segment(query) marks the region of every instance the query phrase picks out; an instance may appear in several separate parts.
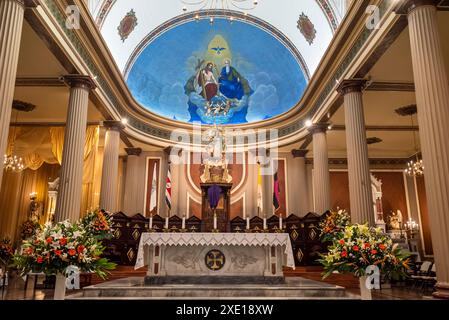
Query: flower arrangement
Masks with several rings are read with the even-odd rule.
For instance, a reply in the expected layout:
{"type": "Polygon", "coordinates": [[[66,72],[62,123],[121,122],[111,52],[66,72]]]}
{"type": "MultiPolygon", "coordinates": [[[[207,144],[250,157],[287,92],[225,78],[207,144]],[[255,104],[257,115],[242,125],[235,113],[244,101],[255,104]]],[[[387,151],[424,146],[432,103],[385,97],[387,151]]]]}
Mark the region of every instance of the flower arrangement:
{"type": "Polygon", "coordinates": [[[21,233],[21,239],[24,240],[25,240],[35,235],[36,231],[39,227],[39,224],[31,220],[27,220],[22,224],[21,233]]]}
{"type": "Polygon", "coordinates": [[[91,212],[87,213],[85,217],[81,220],[81,224],[85,230],[95,237],[99,240],[109,239],[112,238],[112,217],[108,214],[98,210],[91,212]]]}
{"type": "Polygon", "coordinates": [[[320,236],[323,242],[333,241],[336,237],[340,237],[345,228],[350,225],[350,217],[346,210],[339,210],[338,211],[332,212],[325,216],[325,219],[321,221],[320,226],[321,232],[320,236]]]}
{"type": "Polygon", "coordinates": [[[23,242],[21,253],[14,256],[14,265],[22,275],[30,272],[43,273],[48,275],[59,274],[65,274],[66,270],[69,266],[75,266],[79,268],[81,272],[93,272],[105,280],[109,270],[113,270],[116,265],[101,257],[105,248],[98,238],[98,234],[92,233],[87,222],[83,220],[73,224],[68,221],[55,224],[48,223],[37,230],[34,236],[23,242]]]}
{"type": "Polygon", "coordinates": [[[5,269],[8,267],[12,260],[14,254],[14,250],[11,244],[10,240],[5,238],[0,241],[0,267],[5,267],[5,269]]]}
{"type": "Polygon", "coordinates": [[[342,273],[351,273],[358,277],[366,276],[365,271],[368,266],[378,266],[382,274],[389,278],[398,279],[406,276],[409,260],[407,254],[402,253],[400,249],[393,242],[391,238],[383,234],[381,228],[369,228],[368,225],[357,225],[352,225],[346,226],[339,236],[333,239],[333,243],[329,248],[329,252],[319,260],[324,267],[324,279],[336,271],[342,273]]]}

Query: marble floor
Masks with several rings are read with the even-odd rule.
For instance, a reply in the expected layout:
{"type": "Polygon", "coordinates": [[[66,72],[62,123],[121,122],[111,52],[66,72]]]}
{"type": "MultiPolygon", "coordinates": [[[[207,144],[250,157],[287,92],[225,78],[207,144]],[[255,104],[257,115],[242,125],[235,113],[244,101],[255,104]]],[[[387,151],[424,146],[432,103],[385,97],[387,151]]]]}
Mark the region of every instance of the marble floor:
{"type": "MultiPolygon", "coordinates": [[[[53,289],[45,289],[41,288],[41,285],[43,278],[38,279],[36,291],[31,288],[25,291],[25,283],[24,279],[15,277],[16,278],[11,279],[9,285],[5,288],[0,288],[0,292],[2,300],[51,300],[53,297],[53,289]]],[[[419,289],[415,289],[408,287],[396,286],[398,287],[394,287],[373,292],[373,300],[425,300],[432,299],[429,292],[423,294],[419,289]]],[[[82,291],[68,291],[66,296],[75,295],[80,295],[82,291]]],[[[353,295],[357,295],[359,293],[354,289],[349,289],[348,292],[353,295]]]]}

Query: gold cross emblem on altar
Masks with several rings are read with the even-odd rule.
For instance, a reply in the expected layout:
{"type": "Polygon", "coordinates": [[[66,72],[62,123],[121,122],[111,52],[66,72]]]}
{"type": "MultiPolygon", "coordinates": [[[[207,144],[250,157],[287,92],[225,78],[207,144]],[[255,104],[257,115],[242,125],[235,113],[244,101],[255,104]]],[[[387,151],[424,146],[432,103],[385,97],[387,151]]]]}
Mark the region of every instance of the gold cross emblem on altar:
{"type": "Polygon", "coordinates": [[[217,271],[223,268],[225,264],[225,256],[221,251],[217,250],[210,250],[206,255],[205,259],[205,263],[208,268],[213,271],[217,271]]]}

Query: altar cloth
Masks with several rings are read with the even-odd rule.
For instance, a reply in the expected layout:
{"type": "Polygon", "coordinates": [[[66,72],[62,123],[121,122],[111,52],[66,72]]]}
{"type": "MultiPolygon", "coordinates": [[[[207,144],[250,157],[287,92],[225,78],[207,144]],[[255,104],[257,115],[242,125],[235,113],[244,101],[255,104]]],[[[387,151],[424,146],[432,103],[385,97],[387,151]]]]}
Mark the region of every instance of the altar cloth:
{"type": "Polygon", "coordinates": [[[147,246],[214,246],[225,245],[229,246],[268,247],[285,247],[284,253],[286,258],[285,266],[295,269],[295,265],[292,247],[289,235],[286,233],[143,233],[140,240],[135,269],[139,269],[145,266],[144,255],[146,245],[147,246]]]}

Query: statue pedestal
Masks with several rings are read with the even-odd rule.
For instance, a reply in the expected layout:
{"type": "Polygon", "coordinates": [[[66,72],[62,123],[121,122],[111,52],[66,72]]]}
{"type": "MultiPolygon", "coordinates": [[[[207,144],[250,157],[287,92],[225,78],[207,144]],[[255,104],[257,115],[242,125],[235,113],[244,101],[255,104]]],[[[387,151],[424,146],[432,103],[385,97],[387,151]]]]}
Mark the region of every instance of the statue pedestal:
{"type": "Polygon", "coordinates": [[[202,191],[202,232],[211,232],[215,229],[214,226],[214,211],[211,209],[208,197],[208,191],[210,187],[215,185],[220,187],[221,190],[217,208],[216,208],[215,212],[217,216],[217,228],[214,232],[230,232],[230,213],[231,195],[232,183],[214,183],[204,183],[200,184],[202,191]]]}

